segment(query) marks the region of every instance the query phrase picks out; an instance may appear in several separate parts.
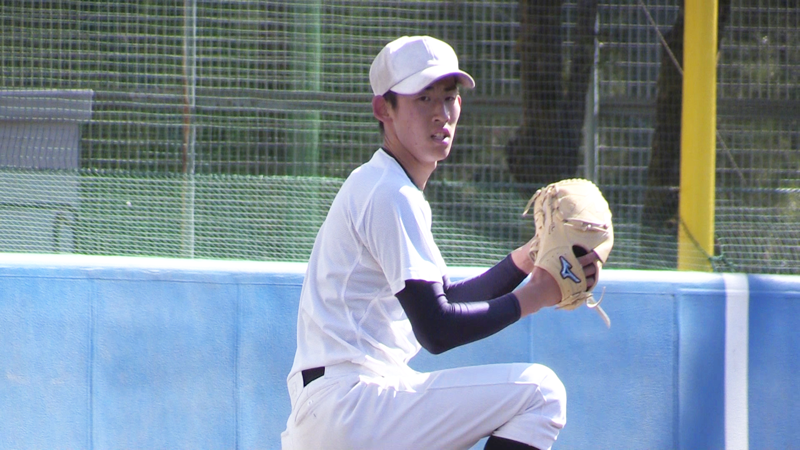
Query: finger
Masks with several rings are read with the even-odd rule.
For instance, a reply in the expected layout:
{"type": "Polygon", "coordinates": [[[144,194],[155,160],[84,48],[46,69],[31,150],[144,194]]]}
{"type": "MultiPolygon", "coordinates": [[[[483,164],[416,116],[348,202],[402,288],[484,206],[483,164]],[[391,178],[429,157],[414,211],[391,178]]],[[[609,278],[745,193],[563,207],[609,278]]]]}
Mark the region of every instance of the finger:
{"type": "Polygon", "coordinates": [[[591,251],[583,255],[578,258],[579,263],[583,266],[586,266],[601,260],[595,251],[591,251]]]}
{"type": "Polygon", "coordinates": [[[587,291],[591,291],[594,287],[597,282],[597,278],[595,273],[595,275],[587,275],[586,277],[587,291]]]}
{"type": "Polygon", "coordinates": [[[587,277],[594,276],[598,271],[597,263],[595,262],[590,262],[587,264],[582,265],[582,270],[583,268],[584,273],[587,277]]]}
{"type": "Polygon", "coordinates": [[[599,267],[600,262],[599,257],[593,250],[577,259],[581,265],[586,279],[587,291],[591,291],[598,281],[599,267]]]}

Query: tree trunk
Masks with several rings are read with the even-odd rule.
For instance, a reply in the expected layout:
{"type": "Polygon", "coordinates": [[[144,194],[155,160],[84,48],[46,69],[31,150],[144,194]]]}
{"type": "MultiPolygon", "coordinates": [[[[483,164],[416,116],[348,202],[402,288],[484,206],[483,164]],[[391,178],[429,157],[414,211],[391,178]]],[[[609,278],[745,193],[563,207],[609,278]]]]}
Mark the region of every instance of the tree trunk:
{"type": "Polygon", "coordinates": [[[565,78],[561,18],[563,0],[520,0],[520,39],[519,46],[521,70],[521,85],[523,114],[520,126],[515,137],[506,144],[506,154],[510,172],[518,183],[522,184],[523,195],[528,196],[539,186],[576,175],[578,166],[586,95],[593,62],[597,0],[579,0],[578,5],[578,16],[575,31],[575,40],[568,73],[565,78]]]}

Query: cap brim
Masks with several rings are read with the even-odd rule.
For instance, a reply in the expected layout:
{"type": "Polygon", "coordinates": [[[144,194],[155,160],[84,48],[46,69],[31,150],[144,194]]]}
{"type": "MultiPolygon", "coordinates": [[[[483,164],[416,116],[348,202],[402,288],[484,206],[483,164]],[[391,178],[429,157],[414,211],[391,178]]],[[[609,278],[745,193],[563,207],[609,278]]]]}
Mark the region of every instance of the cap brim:
{"type": "Polygon", "coordinates": [[[439,79],[450,76],[455,76],[459,79],[459,84],[467,89],[471,89],[475,87],[474,79],[470,75],[463,71],[458,70],[454,71],[446,67],[432,66],[403,80],[390,88],[390,90],[399,94],[409,95],[418,93],[439,79]]]}

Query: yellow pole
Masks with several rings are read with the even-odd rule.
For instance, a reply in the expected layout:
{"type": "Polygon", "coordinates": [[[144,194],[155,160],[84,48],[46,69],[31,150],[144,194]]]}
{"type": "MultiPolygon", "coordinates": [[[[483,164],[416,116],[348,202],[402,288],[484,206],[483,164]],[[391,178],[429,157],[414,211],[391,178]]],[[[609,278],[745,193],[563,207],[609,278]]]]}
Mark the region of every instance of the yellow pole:
{"type": "Polygon", "coordinates": [[[685,0],[685,16],[681,137],[680,191],[678,249],[678,270],[712,271],[709,256],[713,256],[714,239],[716,124],[716,86],[717,20],[718,0],[685,0]]]}

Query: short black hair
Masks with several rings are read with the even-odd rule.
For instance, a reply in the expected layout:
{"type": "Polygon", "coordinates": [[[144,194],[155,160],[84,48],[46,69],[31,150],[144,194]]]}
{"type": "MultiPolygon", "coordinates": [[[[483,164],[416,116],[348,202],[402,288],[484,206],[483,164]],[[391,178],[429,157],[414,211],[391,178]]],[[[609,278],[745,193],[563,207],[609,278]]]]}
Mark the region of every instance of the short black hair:
{"type": "Polygon", "coordinates": [[[384,99],[394,108],[397,106],[397,94],[393,91],[390,90],[383,94],[384,99]]]}

